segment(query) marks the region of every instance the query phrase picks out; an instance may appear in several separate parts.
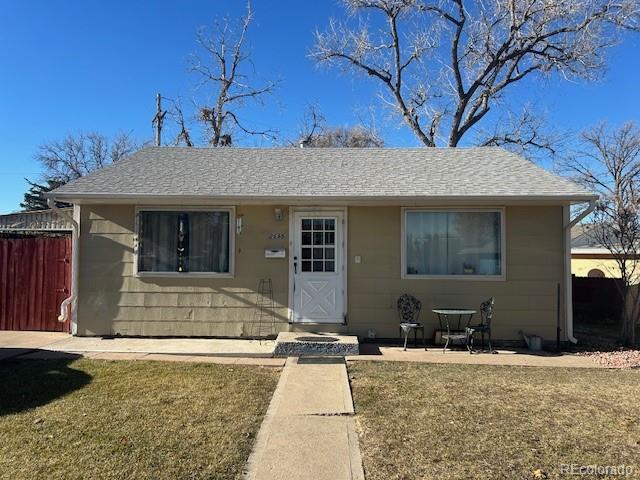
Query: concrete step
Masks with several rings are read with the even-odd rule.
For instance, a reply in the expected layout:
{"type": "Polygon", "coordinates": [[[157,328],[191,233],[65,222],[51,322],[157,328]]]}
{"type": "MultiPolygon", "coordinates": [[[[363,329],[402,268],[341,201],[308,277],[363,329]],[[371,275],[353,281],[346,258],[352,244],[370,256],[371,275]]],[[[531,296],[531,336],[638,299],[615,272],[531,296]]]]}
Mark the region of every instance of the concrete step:
{"type": "Polygon", "coordinates": [[[357,336],[328,333],[292,332],[280,332],[277,337],[274,352],[274,356],[278,357],[295,356],[346,356],[359,354],[359,344],[357,336]]]}
{"type": "Polygon", "coordinates": [[[306,323],[290,323],[287,331],[292,332],[296,332],[329,333],[335,335],[349,335],[349,328],[347,325],[339,324],[335,324],[317,323],[313,324],[304,322],[306,323]]]}

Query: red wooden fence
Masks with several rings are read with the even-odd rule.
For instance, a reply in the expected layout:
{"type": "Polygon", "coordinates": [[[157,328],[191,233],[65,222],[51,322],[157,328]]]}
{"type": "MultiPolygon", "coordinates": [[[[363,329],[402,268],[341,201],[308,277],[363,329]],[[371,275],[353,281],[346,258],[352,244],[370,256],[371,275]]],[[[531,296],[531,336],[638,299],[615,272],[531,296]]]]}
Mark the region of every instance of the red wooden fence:
{"type": "Polygon", "coordinates": [[[66,236],[0,238],[0,330],[28,330],[69,331],[69,321],[62,323],[57,321],[61,302],[69,296],[71,280],[71,236],[66,236]]]}

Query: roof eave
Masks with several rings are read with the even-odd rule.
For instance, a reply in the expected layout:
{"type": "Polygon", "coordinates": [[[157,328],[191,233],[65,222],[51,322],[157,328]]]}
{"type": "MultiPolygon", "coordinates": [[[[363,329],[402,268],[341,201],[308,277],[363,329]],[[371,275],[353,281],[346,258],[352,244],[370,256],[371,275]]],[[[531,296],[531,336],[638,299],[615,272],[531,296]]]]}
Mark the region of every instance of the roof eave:
{"type": "Polygon", "coordinates": [[[188,203],[253,204],[259,203],[284,204],[356,204],[360,203],[381,205],[388,204],[400,205],[453,203],[460,204],[522,204],[526,203],[547,204],[570,204],[586,202],[597,199],[597,195],[493,195],[479,196],[471,195],[467,196],[433,195],[417,196],[413,195],[403,196],[268,196],[233,195],[219,196],[187,195],[125,194],[95,193],[64,193],[48,192],[45,196],[75,204],[100,203],[160,203],[168,204],[177,203],[184,204],[188,203]]]}

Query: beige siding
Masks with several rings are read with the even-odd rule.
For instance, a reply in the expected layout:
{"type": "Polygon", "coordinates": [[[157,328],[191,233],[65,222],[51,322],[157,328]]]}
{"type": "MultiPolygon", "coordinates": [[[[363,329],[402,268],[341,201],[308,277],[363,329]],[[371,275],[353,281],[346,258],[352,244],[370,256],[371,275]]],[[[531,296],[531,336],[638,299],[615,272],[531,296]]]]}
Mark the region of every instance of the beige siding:
{"type": "MultiPolygon", "coordinates": [[[[264,259],[264,248],[288,247],[288,209],[284,206],[285,220],[274,220],[273,206],[239,206],[235,214],[244,216],[243,234],[235,236],[235,278],[199,278],[135,277],[133,245],[134,241],[135,206],[100,206],[81,207],[80,274],[78,334],[245,336],[260,333],[252,323],[255,311],[256,291],[260,277],[269,277],[273,280],[277,319],[276,331],[288,329],[288,259],[264,259]],[[269,240],[270,233],[287,233],[286,239],[269,240]]],[[[438,323],[430,309],[440,306],[476,307],[490,295],[496,298],[494,337],[502,339],[517,339],[519,330],[540,335],[549,340],[556,338],[556,287],[563,277],[563,235],[561,207],[507,207],[505,211],[507,251],[506,281],[492,281],[401,279],[401,207],[349,207],[348,212],[348,325],[331,328],[366,336],[368,330],[375,330],[378,337],[396,337],[398,321],[394,301],[404,292],[412,293],[423,301],[423,320],[427,326],[427,336],[432,334],[438,323]],[[354,264],[355,255],[361,255],[361,264],[354,264]]]]}
{"type": "Polygon", "coordinates": [[[350,207],[349,212],[349,248],[348,311],[349,331],[365,336],[370,328],[380,337],[398,337],[398,319],[394,303],[399,295],[406,292],[414,295],[423,302],[422,320],[426,323],[428,337],[437,326],[437,319],[431,310],[437,307],[476,307],[490,296],[496,297],[493,337],[503,339],[517,339],[519,330],[540,335],[550,340],[556,336],[556,290],[563,277],[563,235],[561,207],[507,207],[505,211],[507,256],[505,281],[436,280],[432,279],[401,279],[401,209],[397,207],[350,207]],[[355,255],[361,255],[361,264],[353,263],[355,255]]]}
{"type": "MultiPolygon", "coordinates": [[[[244,216],[243,233],[235,236],[235,277],[229,278],[135,277],[134,251],[135,206],[81,206],[80,273],[78,319],[78,335],[112,334],[135,335],[238,336],[257,335],[259,330],[253,323],[259,278],[272,278],[277,321],[275,332],[287,328],[288,276],[288,259],[264,259],[264,248],[286,247],[287,240],[270,240],[269,234],[288,231],[287,219],[279,221],[274,220],[273,207],[239,207],[235,214],[244,216]]],[[[263,327],[262,334],[269,333],[270,329],[263,327]]]]}

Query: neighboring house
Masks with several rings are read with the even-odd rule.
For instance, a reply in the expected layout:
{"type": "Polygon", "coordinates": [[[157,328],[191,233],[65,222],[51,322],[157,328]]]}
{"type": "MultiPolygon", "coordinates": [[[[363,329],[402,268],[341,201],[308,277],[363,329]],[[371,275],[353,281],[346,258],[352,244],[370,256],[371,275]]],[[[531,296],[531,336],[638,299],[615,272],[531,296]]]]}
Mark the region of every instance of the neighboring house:
{"type": "MultiPolygon", "coordinates": [[[[69,233],[72,229],[71,223],[63,217],[57,214],[52,210],[39,210],[35,211],[18,212],[0,215],[0,233],[5,232],[22,233],[26,232],[31,233],[49,233],[53,232],[60,233],[69,233]]],[[[59,210],[71,213],[73,208],[64,208],[59,210]]]]}
{"type": "Polygon", "coordinates": [[[621,278],[619,265],[611,251],[599,242],[595,235],[590,224],[578,224],[573,227],[571,231],[571,269],[573,275],[579,277],[602,278],[621,278]]]}
{"type": "Polygon", "coordinates": [[[570,204],[594,201],[595,195],[501,148],[317,149],[171,148],[146,148],[124,160],[60,187],[47,196],[74,204],[74,217],[79,223],[78,302],[72,330],[79,335],[251,336],[255,330],[257,291],[260,279],[272,279],[277,330],[350,332],[361,336],[398,337],[397,297],[408,291],[424,302],[421,317],[430,335],[438,322],[430,310],[437,307],[476,307],[489,297],[495,296],[494,339],[518,339],[520,330],[555,340],[558,299],[561,304],[560,320],[563,339],[572,339],[570,263],[570,204]]]}

